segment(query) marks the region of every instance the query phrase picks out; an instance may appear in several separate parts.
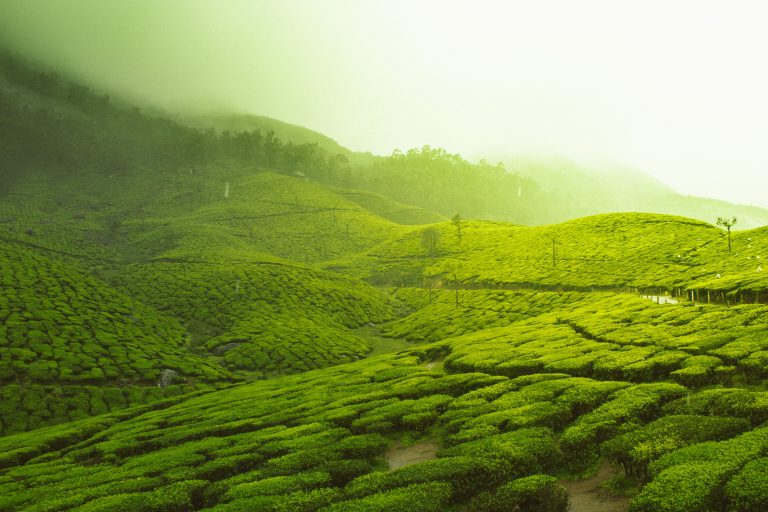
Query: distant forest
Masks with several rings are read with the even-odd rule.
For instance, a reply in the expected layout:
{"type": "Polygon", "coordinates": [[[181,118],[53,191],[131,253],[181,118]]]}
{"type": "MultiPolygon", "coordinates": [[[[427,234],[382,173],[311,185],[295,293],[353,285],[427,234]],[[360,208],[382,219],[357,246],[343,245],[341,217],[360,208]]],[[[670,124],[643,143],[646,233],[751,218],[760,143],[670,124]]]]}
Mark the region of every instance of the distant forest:
{"type": "Polygon", "coordinates": [[[3,120],[0,130],[0,170],[7,180],[25,169],[41,168],[68,171],[80,168],[97,169],[109,174],[139,169],[157,170],[182,166],[199,167],[224,162],[272,170],[320,181],[340,187],[371,190],[406,204],[412,204],[451,216],[458,213],[464,217],[513,218],[518,222],[533,221],[541,193],[535,181],[506,171],[501,164],[491,165],[484,161],[474,164],[444,150],[427,146],[376,158],[371,165],[352,165],[345,154],[329,152],[315,143],[295,143],[277,138],[273,132],[260,130],[238,131],[190,128],[166,116],[149,114],[137,107],[124,104],[52,72],[42,71],[12,55],[0,53],[0,116],[3,120]]]}

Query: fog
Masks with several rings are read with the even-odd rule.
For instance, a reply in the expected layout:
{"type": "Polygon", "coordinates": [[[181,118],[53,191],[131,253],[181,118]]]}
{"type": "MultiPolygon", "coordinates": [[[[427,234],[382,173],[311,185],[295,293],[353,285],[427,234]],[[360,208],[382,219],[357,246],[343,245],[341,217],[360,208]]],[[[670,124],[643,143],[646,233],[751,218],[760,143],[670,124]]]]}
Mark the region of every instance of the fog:
{"type": "Polygon", "coordinates": [[[518,154],[558,155],[589,162],[615,162],[640,168],[681,192],[768,207],[768,152],[764,151],[768,133],[768,69],[762,64],[768,51],[768,34],[761,25],[765,14],[761,2],[607,1],[471,2],[347,0],[131,0],[5,0],[0,3],[0,43],[115,94],[175,112],[225,110],[265,115],[321,131],[351,149],[388,154],[394,149],[432,144],[471,158],[503,159],[518,154]]]}

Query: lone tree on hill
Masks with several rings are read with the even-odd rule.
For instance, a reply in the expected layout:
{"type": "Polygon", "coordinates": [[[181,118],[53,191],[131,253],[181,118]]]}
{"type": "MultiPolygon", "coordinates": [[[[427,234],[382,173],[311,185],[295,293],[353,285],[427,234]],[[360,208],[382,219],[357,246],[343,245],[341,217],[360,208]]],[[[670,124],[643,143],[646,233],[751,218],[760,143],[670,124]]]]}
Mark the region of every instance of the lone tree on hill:
{"type": "Polygon", "coordinates": [[[457,213],[454,217],[452,217],[451,221],[456,228],[457,232],[458,241],[458,245],[461,245],[462,235],[462,220],[461,216],[457,213]]]}
{"type": "Polygon", "coordinates": [[[459,294],[460,284],[461,284],[458,273],[461,268],[461,264],[453,261],[446,264],[446,273],[449,279],[453,282],[455,294],[455,306],[457,309],[460,305],[459,294]]]}
{"type": "Polygon", "coordinates": [[[722,217],[717,217],[716,224],[719,226],[725,227],[727,229],[728,237],[728,248],[729,254],[731,251],[731,227],[737,223],[737,219],[735,216],[729,219],[722,217]]]}
{"type": "Polygon", "coordinates": [[[556,245],[559,241],[559,237],[552,235],[547,235],[547,238],[551,241],[552,245],[552,265],[554,269],[556,266],[556,245]]]}

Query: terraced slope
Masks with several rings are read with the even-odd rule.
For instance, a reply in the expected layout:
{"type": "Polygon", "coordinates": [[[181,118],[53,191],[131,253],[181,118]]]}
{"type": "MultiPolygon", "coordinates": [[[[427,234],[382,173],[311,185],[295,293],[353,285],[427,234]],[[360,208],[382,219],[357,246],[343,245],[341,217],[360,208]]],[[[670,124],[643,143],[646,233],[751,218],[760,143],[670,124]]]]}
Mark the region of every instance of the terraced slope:
{"type": "Polygon", "coordinates": [[[369,211],[398,224],[408,225],[425,224],[429,224],[447,220],[445,216],[439,214],[422,208],[401,204],[386,197],[369,191],[361,190],[357,190],[337,189],[336,192],[347,199],[354,202],[369,211]]]}
{"type": "Polygon", "coordinates": [[[727,309],[710,305],[658,305],[649,300],[626,294],[588,294],[578,303],[556,307],[553,311],[506,326],[477,331],[462,337],[451,343],[451,354],[445,361],[446,367],[455,371],[479,371],[511,377],[542,372],[554,372],[603,380],[612,379],[640,382],[675,381],[692,388],[710,385],[757,384],[768,377],[766,350],[768,346],[764,333],[768,325],[768,305],[742,305],[727,309]]]}
{"type": "Polygon", "coordinates": [[[369,285],[341,275],[283,263],[265,262],[228,263],[170,262],[159,261],[155,263],[129,266],[114,277],[118,289],[182,320],[189,331],[194,333],[195,344],[214,354],[222,355],[222,363],[225,367],[253,371],[252,376],[303,371],[358,359],[370,352],[370,345],[348,330],[371,322],[380,323],[392,317],[392,308],[386,296],[369,285]]]}
{"type": "Polygon", "coordinates": [[[185,212],[173,211],[159,212],[145,226],[143,244],[151,247],[152,236],[159,238],[168,237],[170,228],[176,233],[172,247],[155,254],[159,257],[203,256],[219,259],[239,259],[249,251],[258,251],[297,262],[316,262],[363,250],[381,242],[397,231],[397,226],[336,195],[326,188],[302,179],[270,173],[259,173],[236,176],[228,179],[225,172],[219,172],[219,178],[206,178],[205,183],[210,194],[205,203],[185,212]]]}
{"type": "Polygon", "coordinates": [[[73,267],[18,244],[0,241],[0,339],[2,343],[0,350],[0,434],[8,434],[77,419],[177,395],[233,379],[232,374],[214,362],[188,352],[185,331],[175,319],[153,309],[73,267]],[[172,370],[175,374],[171,386],[161,389],[156,386],[163,370],[172,370]]]}
{"type": "Polygon", "coordinates": [[[398,232],[399,227],[319,185],[300,178],[255,170],[242,165],[221,163],[204,168],[179,168],[135,171],[106,176],[102,172],[82,170],[64,175],[38,172],[16,182],[11,192],[0,201],[0,235],[4,238],[17,240],[91,262],[133,262],[159,257],[199,257],[242,260],[257,252],[261,260],[269,255],[300,262],[315,262],[361,251],[382,242],[398,232]],[[52,182],[58,183],[56,189],[49,188],[52,182]]]}
{"type": "Polygon", "coordinates": [[[298,264],[359,251],[380,242],[401,228],[322,187],[299,178],[225,165],[203,169],[176,169],[158,173],[136,172],[108,177],[86,171],[73,173],[60,180],[57,191],[43,191],[51,177],[44,174],[17,184],[9,200],[0,202],[5,221],[1,236],[42,252],[67,259],[84,270],[95,272],[122,292],[175,317],[192,336],[195,345],[223,357],[224,367],[253,371],[252,377],[311,369],[363,357],[370,349],[369,344],[349,332],[349,328],[388,319],[392,312],[386,296],[359,281],[298,264]]]}
{"type": "Polygon", "coordinates": [[[186,377],[213,381],[228,378],[229,373],[203,359],[187,353],[184,329],[173,319],[152,309],[72,267],[15,244],[0,241],[0,263],[3,294],[0,298],[2,321],[0,332],[6,348],[0,354],[0,378],[7,383],[113,383],[120,381],[155,384],[162,368],[174,369],[186,377]]]}
{"type": "Polygon", "coordinates": [[[500,287],[558,287],[583,289],[664,286],[672,289],[697,276],[697,266],[709,261],[722,257],[721,253],[707,249],[721,243],[723,232],[716,227],[695,220],[663,215],[627,213],[592,216],[556,225],[537,227],[526,227],[500,223],[474,221],[461,223],[461,239],[455,224],[447,222],[413,230],[401,238],[384,243],[360,256],[330,263],[329,267],[376,281],[401,280],[422,285],[429,276],[436,280],[459,280],[463,286],[500,287]],[[425,245],[425,232],[429,229],[438,229],[437,242],[433,250],[425,245]]]}
{"type": "MultiPolygon", "coordinates": [[[[690,290],[694,292],[693,298],[703,301],[707,301],[707,291],[712,292],[709,300],[723,302],[768,302],[768,297],[763,293],[768,287],[768,277],[764,272],[763,266],[768,255],[768,229],[761,228],[752,230],[732,233],[732,251],[728,253],[726,235],[722,232],[719,243],[706,247],[701,253],[701,259],[705,262],[689,286],[690,290]]],[[[764,271],[768,271],[767,265],[764,271]]]]}
{"type": "Polygon", "coordinates": [[[56,511],[61,510],[240,510],[367,511],[445,510],[462,503],[469,511],[496,510],[517,502],[526,510],[565,510],[565,497],[554,476],[581,469],[601,455],[621,464],[629,477],[649,483],[632,502],[630,510],[756,510],[768,495],[754,483],[760,481],[761,455],[768,449],[766,392],[727,387],[700,388],[707,383],[735,384],[765,379],[768,366],[751,364],[731,350],[755,342],[768,323],[765,306],[747,305],[729,310],[716,306],[657,305],[648,300],[613,294],[586,294],[578,307],[559,306],[551,293],[553,311],[505,326],[482,330],[410,351],[250,384],[143,409],[134,409],[0,440],[0,510],[56,511]],[[441,446],[437,458],[388,471],[382,462],[386,449],[403,438],[425,436],[441,446]],[[705,324],[710,331],[704,340],[697,335],[705,324]],[[699,367],[706,371],[687,373],[679,370],[699,367]],[[445,356],[445,371],[436,363],[445,356]]]}

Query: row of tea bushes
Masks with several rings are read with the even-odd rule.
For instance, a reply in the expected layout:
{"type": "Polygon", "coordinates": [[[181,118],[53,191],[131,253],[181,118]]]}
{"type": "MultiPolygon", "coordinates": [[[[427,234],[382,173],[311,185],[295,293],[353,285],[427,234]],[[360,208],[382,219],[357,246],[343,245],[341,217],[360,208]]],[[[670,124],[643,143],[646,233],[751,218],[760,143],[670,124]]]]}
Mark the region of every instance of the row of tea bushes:
{"type": "Polygon", "coordinates": [[[0,337],[5,346],[0,352],[0,381],[69,384],[115,383],[120,380],[155,384],[162,369],[172,368],[184,377],[213,381],[229,378],[229,373],[211,362],[186,352],[184,330],[177,321],[148,307],[131,297],[118,293],[102,282],[73,267],[13,243],[0,242],[0,282],[3,292],[0,296],[0,337]]]}
{"type": "Polygon", "coordinates": [[[561,307],[570,307],[585,299],[586,295],[574,292],[547,292],[484,290],[459,290],[459,306],[455,302],[455,290],[436,289],[431,292],[418,288],[403,288],[396,290],[393,296],[416,311],[404,318],[386,325],[382,329],[382,335],[419,342],[424,341],[431,342],[495,327],[504,327],[522,319],[533,317],[561,307]]]}
{"type": "Polygon", "coordinates": [[[0,390],[0,435],[8,435],[99,415],[186,394],[197,390],[214,389],[206,385],[171,385],[164,388],[153,386],[144,387],[136,386],[115,387],[103,386],[79,386],[5,385],[0,390]]]}
{"type": "Polygon", "coordinates": [[[665,455],[650,464],[649,471],[653,478],[633,500],[630,507],[631,512],[707,510],[718,511],[722,510],[743,512],[763,509],[768,503],[768,488],[765,484],[764,475],[758,471],[765,466],[763,457],[768,451],[768,428],[762,427],[722,441],[709,441],[681,448],[665,455]]]}
{"type": "Polygon", "coordinates": [[[253,375],[264,376],[299,372],[354,361],[362,358],[370,351],[370,345],[344,328],[319,324],[308,318],[297,318],[281,311],[276,313],[270,318],[252,318],[247,322],[238,324],[225,334],[209,341],[210,346],[219,346],[233,339],[249,341],[239,343],[223,355],[222,362],[224,366],[233,370],[248,370],[253,375]]]}
{"type": "Polygon", "coordinates": [[[603,445],[603,453],[623,467],[626,475],[638,477],[642,482],[649,479],[648,467],[651,462],[670,452],[682,447],[706,441],[715,441],[733,437],[752,428],[746,419],[718,416],[682,415],[669,415],[612,439],[603,445]]]}
{"type": "Polygon", "coordinates": [[[741,418],[748,420],[752,426],[756,427],[768,421],[768,391],[752,391],[740,388],[715,388],[702,391],[671,402],[665,406],[665,412],[669,414],[688,414],[718,416],[729,416],[741,418]]]}
{"type": "Polygon", "coordinates": [[[596,457],[605,441],[638,428],[663,414],[665,404],[684,396],[685,389],[673,383],[632,385],[626,382],[603,382],[556,373],[527,375],[513,379],[479,373],[446,373],[426,369],[422,363],[446,350],[447,342],[400,354],[384,355],[348,364],[262,381],[196,396],[156,410],[137,412],[130,408],[77,422],[0,439],[0,510],[151,510],[406,510],[415,503],[423,510],[442,510],[461,503],[478,510],[487,503],[495,507],[505,498],[562,511],[562,491],[547,477],[526,478],[559,472],[583,458],[596,457]],[[382,457],[391,443],[402,435],[431,435],[443,445],[436,459],[384,472],[382,457]],[[587,454],[580,444],[566,442],[576,432],[587,432],[587,454]]]}
{"type": "Polygon", "coordinates": [[[242,265],[226,263],[157,263],[128,266],[115,280],[119,288],[178,318],[192,329],[202,325],[195,334],[198,341],[215,354],[223,353],[223,364],[229,369],[254,371],[262,375],[299,372],[358,359],[369,353],[370,345],[351,333],[348,329],[392,318],[392,308],[388,297],[369,285],[345,276],[287,264],[264,262],[242,265]]]}
{"type": "Polygon", "coordinates": [[[659,380],[673,380],[692,389],[712,384],[730,385],[741,382],[756,382],[768,376],[768,357],[764,357],[768,344],[763,334],[768,324],[768,307],[761,305],[741,305],[724,310],[717,306],[661,305],[628,294],[604,294],[587,294],[572,308],[554,306],[550,312],[502,327],[484,329],[456,338],[451,356],[445,361],[446,367],[455,371],[480,371],[512,377],[539,372],[554,372],[605,380],[626,380],[636,382],[653,382],[659,380]]]}
{"type": "Polygon", "coordinates": [[[438,242],[434,251],[427,250],[421,242],[426,228],[416,229],[362,254],[333,262],[333,267],[373,281],[400,285],[399,278],[409,285],[421,285],[425,276],[436,276],[446,280],[457,280],[463,285],[491,288],[514,286],[548,288],[574,288],[582,290],[597,288],[623,289],[628,286],[644,288],[663,287],[668,289],[681,288],[698,277],[697,270],[702,263],[715,264],[727,256],[727,252],[715,252],[713,248],[721,246],[723,232],[711,224],[675,216],[639,213],[616,213],[587,217],[549,226],[527,227],[488,221],[467,221],[463,223],[461,245],[458,241],[455,227],[448,221],[430,227],[438,230],[438,242]]]}

